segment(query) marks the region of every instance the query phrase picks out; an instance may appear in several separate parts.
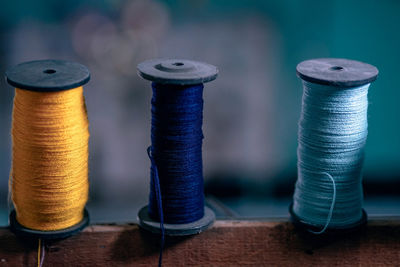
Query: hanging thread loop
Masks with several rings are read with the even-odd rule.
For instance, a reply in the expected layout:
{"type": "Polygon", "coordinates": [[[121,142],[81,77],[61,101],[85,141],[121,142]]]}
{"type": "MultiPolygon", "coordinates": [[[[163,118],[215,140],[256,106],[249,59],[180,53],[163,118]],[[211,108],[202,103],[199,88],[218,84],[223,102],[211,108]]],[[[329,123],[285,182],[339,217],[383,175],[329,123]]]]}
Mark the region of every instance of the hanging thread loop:
{"type": "Polygon", "coordinates": [[[314,231],[309,229],[308,231],[314,234],[322,234],[325,232],[329,225],[331,220],[335,204],[336,200],[336,185],[335,181],[333,177],[327,173],[321,173],[325,175],[332,181],[333,191],[331,204],[327,218],[326,223],[323,228],[319,231],[314,231]]]}
{"type": "Polygon", "coordinates": [[[149,146],[147,150],[147,153],[151,161],[151,173],[154,175],[151,175],[151,185],[155,187],[150,190],[154,190],[156,199],[157,206],[160,225],[161,235],[160,247],[159,260],[159,264],[157,264],[161,267],[162,263],[162,259],[163,251],[165,243],[165,237],[164,218],[163,211],[162,198],[159,179],[157,166],[151,154],[151,146],[149,146]]]}

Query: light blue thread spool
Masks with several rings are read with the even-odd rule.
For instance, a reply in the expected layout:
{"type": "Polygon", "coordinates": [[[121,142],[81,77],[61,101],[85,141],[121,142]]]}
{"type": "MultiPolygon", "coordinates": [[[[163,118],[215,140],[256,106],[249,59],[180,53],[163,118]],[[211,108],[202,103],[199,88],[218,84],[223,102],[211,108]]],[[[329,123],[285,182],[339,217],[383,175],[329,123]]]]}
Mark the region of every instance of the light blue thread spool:
{"type": "Polygon", "coordinates": [[[368,103],[367,94],[370,83],[376,79],[379,71],[373,66],[357,61],[342,59],[315,59],[302,62],[297,67],[297,73],[303,81],[303,102],[298,135],[298,174],[293,201],[290,211],[294,222],[314,234],[354,229],[366,222],[366,214],[362,208],[363,195],[361,182],[364,153],[364,147],[367,136],[367,111],[368,103]]]}

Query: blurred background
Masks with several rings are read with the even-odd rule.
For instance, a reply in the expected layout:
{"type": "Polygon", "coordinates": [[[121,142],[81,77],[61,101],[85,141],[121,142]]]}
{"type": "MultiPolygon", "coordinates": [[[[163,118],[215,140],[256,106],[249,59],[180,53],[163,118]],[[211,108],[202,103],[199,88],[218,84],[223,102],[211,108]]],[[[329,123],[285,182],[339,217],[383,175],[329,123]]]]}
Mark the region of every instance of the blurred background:
{"type": "MultiPolygon", "coordinates": [[[[22,0],[5,2],[0,10],[0,73],[20,62],[41,59],[62,59],[80,62],[90,69],[93,78],[85,87],[91,134],[90,147],[90,173],[91,191],[88,205],[94,222],[113,222],[134,221],[138,209],[148,202],[150,163],[145,151],[150,143],[150,83],[139,78],[136,73],[136,65],[143,60],[154,58],[181,58],[202,61],[218,66],[220,73],[217,80],[206,85],[204,93],[204,144],[203,149],[205,184],[208,202],[216,211],[219,218],[266,218],[286,216],[296,178],[297,122],[300,114],[302,87],[294,69],[301,60],[322,57],[339,57],[360,60],[377,66],[381,74],[370,90],[369,131],[364,172],[365,206],[369,214],[400,215],[400,122],[398,118],[400,91],[397,87],[399,76],[400,48],[400,2],[393,0],[372,1],[338,0],[329,1],[309,0],[302,1],[236,0],[229,1],[215,0],[170,0],[166,1],[148,0],[76,0],[62,1],[40,0],[34,1],[22,0]]],[[[2,78],[0,88],[0,222],[7,225],[7,185],[11,161],[11,116],[14,91],[2,78]]]]}

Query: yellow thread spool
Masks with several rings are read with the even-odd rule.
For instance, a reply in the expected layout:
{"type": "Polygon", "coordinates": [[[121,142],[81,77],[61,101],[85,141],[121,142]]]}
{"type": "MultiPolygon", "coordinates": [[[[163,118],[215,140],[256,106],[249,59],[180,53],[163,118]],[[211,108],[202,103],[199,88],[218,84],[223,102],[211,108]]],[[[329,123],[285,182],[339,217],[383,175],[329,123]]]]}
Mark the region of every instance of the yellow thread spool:
{"type": "Polygon", "coordinates": [[[88,142],[89,136],[87,115],[82,85],[88,82],[90,75],[86,67],[76,63],[52,60],[26,62],[18,65],[6,72],[7,80],[10,84],[16,87],[15,92],[12,129],[13,153],[13,164],[10,176],[10,185],[11,195],[15,209],[10,216],[10,227],[16,233],[45,239],[64,238],[84,228],[88,223],[88,214],[85,210],[85,205],[87,201],[89,185],[88,180],[88,142]]]}

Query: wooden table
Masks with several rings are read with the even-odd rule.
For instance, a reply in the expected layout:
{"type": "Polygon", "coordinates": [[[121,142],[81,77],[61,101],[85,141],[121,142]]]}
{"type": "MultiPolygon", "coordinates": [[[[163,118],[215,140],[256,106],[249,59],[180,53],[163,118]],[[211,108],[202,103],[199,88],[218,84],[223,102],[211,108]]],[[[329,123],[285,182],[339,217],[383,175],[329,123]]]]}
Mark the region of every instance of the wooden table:
{"type": "MultiPolygon", "coordinates": [[[[274,221],[268,221],[262,220],[252,221],[218,220],[212,228],[196,236],[173,238],[167,238],[167,244],[164,253],[163,266],[321,266],[343,266],[400,265],[400,218],[373,218],[369,220],[367,227],[356,232],[342,236],[338,236],[313,238],[295,229],[291,223],[286,220],[274,221]]],[[[139,229],[136,224],[114,225],[93,225],[85,229],[82,233],[64,240],[46,244],[46,252],[43,266],[157,266],[159,249],[159,237],[139,229]]],[[[18,240],[7,228],[1,228],[0,233],[0,266],[34,266],[37,262],[37,243],[30,244],[25,240],[18,240]]]]}

